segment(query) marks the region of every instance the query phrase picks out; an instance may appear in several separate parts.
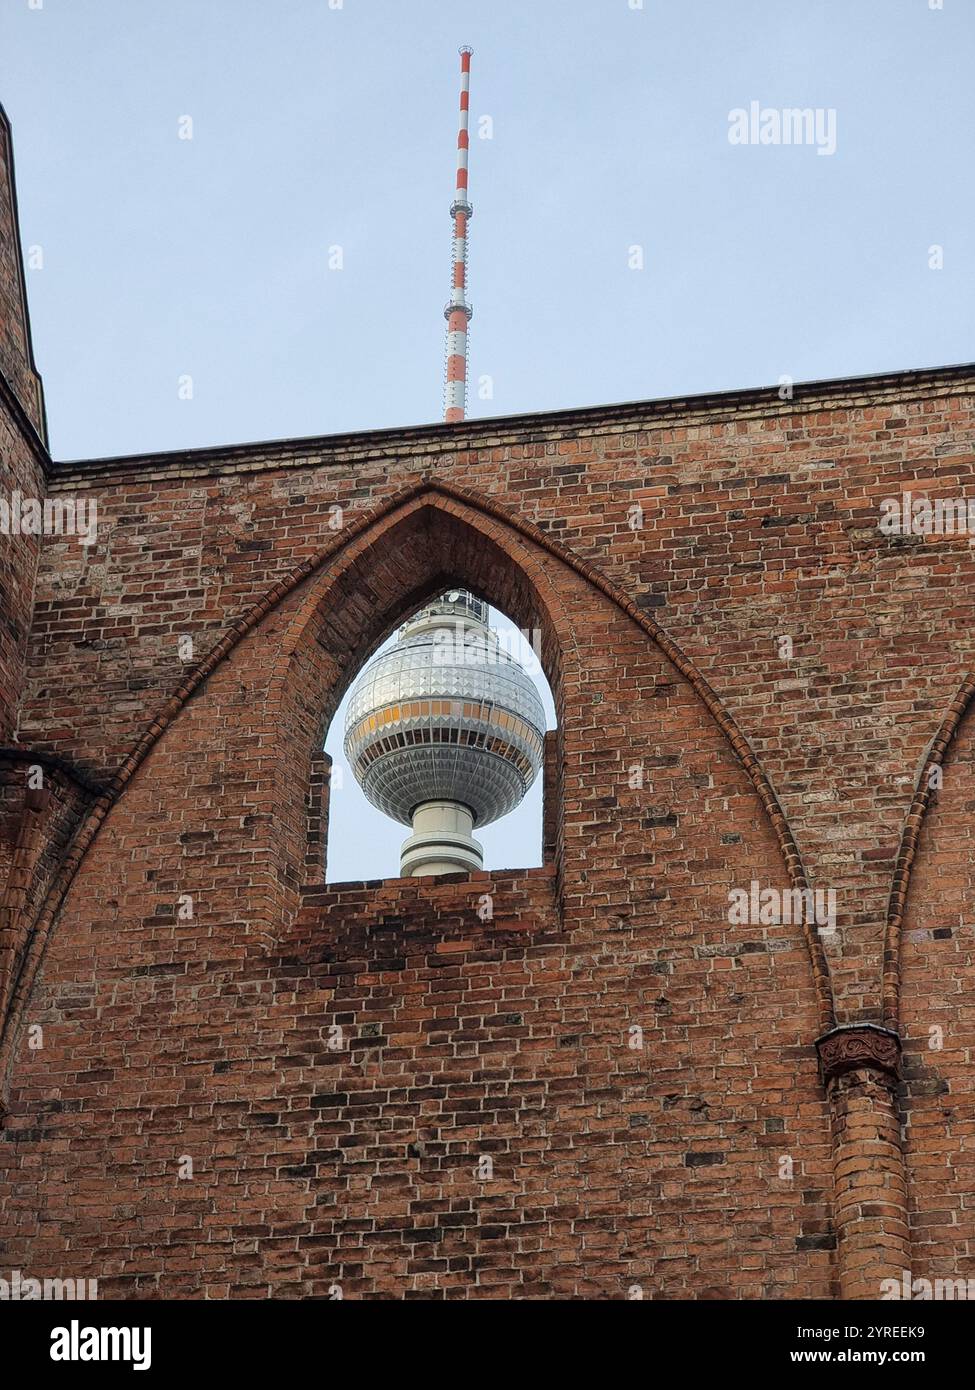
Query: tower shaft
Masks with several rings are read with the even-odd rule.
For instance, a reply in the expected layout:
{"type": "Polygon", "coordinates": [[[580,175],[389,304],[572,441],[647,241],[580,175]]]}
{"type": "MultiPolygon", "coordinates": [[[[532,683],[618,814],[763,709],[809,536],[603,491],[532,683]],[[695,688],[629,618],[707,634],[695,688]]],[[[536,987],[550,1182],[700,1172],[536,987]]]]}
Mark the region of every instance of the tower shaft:
{"type": "Polygon", "coordinates": [[[444,310],[447,321],[445,410],[445,421],[449,423],[463,420],[466,416],[468,327],[472,312],[467,300],[467,248],[469,223],[473,210],[468,198],[469,120],[470,71],[472,50],[466,46],[461,49],[461,85],[455,197],[451,209],[453,221],[453,266],[451,296],[444,310]]]}

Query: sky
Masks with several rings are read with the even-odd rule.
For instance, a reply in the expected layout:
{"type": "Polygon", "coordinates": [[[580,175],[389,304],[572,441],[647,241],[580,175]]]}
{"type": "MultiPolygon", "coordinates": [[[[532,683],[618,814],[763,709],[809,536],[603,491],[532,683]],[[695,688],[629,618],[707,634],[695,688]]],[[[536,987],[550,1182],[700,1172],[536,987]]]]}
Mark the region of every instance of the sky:
{"type": "MultiPolygon", "coordinates": [[[[22,239],[32,253],[27,288],[55,458],[70,459],[435,422],[442,414],[444,306],[449,290],[460,43],[472,44],[471,416],[501,415],[970,361],[973,357],[975,224],[975,4],[964,0],[402,0],[0,0],[0,96],[13,124],[22,239]],[[773,142],[782,108],[807,108],[821,119],[807,143],[773,142]],[[736,143],[737,112],[754,106],[766,141],[736,143]]],[[[362,806],[348,815],[347,878],[384,875],[377,835],[403,836],[362,806]]],[[[517,813],[492,831],[497,865],[532,862],[517,813]]]]}

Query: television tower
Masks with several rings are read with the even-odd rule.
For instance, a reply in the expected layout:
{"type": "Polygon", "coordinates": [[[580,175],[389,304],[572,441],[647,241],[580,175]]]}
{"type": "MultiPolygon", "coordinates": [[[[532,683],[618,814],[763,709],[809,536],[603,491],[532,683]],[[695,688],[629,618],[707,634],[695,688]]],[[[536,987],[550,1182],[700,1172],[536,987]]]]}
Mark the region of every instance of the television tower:
{"type": "MultiPolygon", "coordinates": [[[[359,673],[346,708],[344,752],[367,799],[391,818],[411,827],[411,836],[402,844],[400,870],[403,877],[467,874],[481,870],[484,851],[471,832],[506,815],[520,804],[543,764],[545,715],[534,681],[516,658],[504,652],[488,624],[488,603],[463,589],[451,589],[435,597],[402,625],[396,645],[381,650],[359,673]]],[[[452,292],[445,310],[447,322],[445,423],[464,421],[466,411],[467,329],[472,312],[466,298],[467,230],[472,210],[468,197],[470,47],[463,47],[456,192],[451,212],[454,223],[452,292]]]]}
{"type": "Polygon", "coordinates": [[[466,414],[467,380],[468,328],[473,311],[467,301],[467,252],[468,226],[473,209],[468,199],[469,117],[470,70],[472,50],[468,45],[460,48],[461,60],[461,84],[456,187],[451,212],[454,224],[453,247],[453,269],[451,297],[444,311],[447,323],[446,357],[445,422],[450,423],[464,420],[466,414]]]}

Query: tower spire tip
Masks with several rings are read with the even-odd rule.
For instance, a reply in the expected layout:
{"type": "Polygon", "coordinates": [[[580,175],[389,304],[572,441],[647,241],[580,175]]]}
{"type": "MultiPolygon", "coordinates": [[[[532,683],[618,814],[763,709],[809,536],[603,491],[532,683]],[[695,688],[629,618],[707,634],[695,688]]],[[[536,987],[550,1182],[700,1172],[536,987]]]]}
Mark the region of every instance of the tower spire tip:
{"type": "Polygon", "coordinates": [[[460,48],[461,56],[460,123],[457,146],[457,165],[455,194],[451,209],[453,224],[453,267],[451,296],[444,311],[447,322],[445,412],[445,423],[461,422],[466,416],[467,382],[468,326],[472,311],[467,301],[467,249],[469,220],[473,210],[468,195],[470,56],[473,50],[466,45],[460,48]]]}

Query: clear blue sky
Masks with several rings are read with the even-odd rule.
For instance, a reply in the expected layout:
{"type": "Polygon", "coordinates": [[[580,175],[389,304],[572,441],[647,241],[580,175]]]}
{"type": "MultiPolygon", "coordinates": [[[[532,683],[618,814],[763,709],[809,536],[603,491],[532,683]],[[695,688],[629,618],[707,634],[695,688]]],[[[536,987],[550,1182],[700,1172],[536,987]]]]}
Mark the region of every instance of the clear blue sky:
{"type": "MultiPolygon", "coordinates": [[[[37,360],[45,382],[54,455],[69,458],[400,425],[440,418],[460,42],[473,44],[471,190],[471,376],[493,378],[493,400],[471,399],[470,414],[489,415],[765,384],[971,360],[973,353],[975,220],[975,4],[962,0],[802,0],[643,0],[439,0],[202,0],[0,0],[0,95],[13,121],[23,243],[43,247],[44,267],[27,276],[37,360]],[[835,110],[837,153],[821,157],[813,146],[730,145],[728,113],[757,100],[763,108],[806,107],[835,110]],[[944,269],[929,269],[929,246],[943,246],[944,269]],[[344,269],[329,271],[329,247],[342,246],[344,269]],[[193,400],[178,399],[181,375],[193,376],[193,400]],[[644,270],[629,269],[630,247],[643,247],[644,270]],[[193,118],[193,140],[178,139],[180,117],[193,118]],[[493,119],[493,139],[476,138],[483,115],[493,119]]],[[[497,853],[511,863],[524,836],[513,817],[497,853]]]]}

